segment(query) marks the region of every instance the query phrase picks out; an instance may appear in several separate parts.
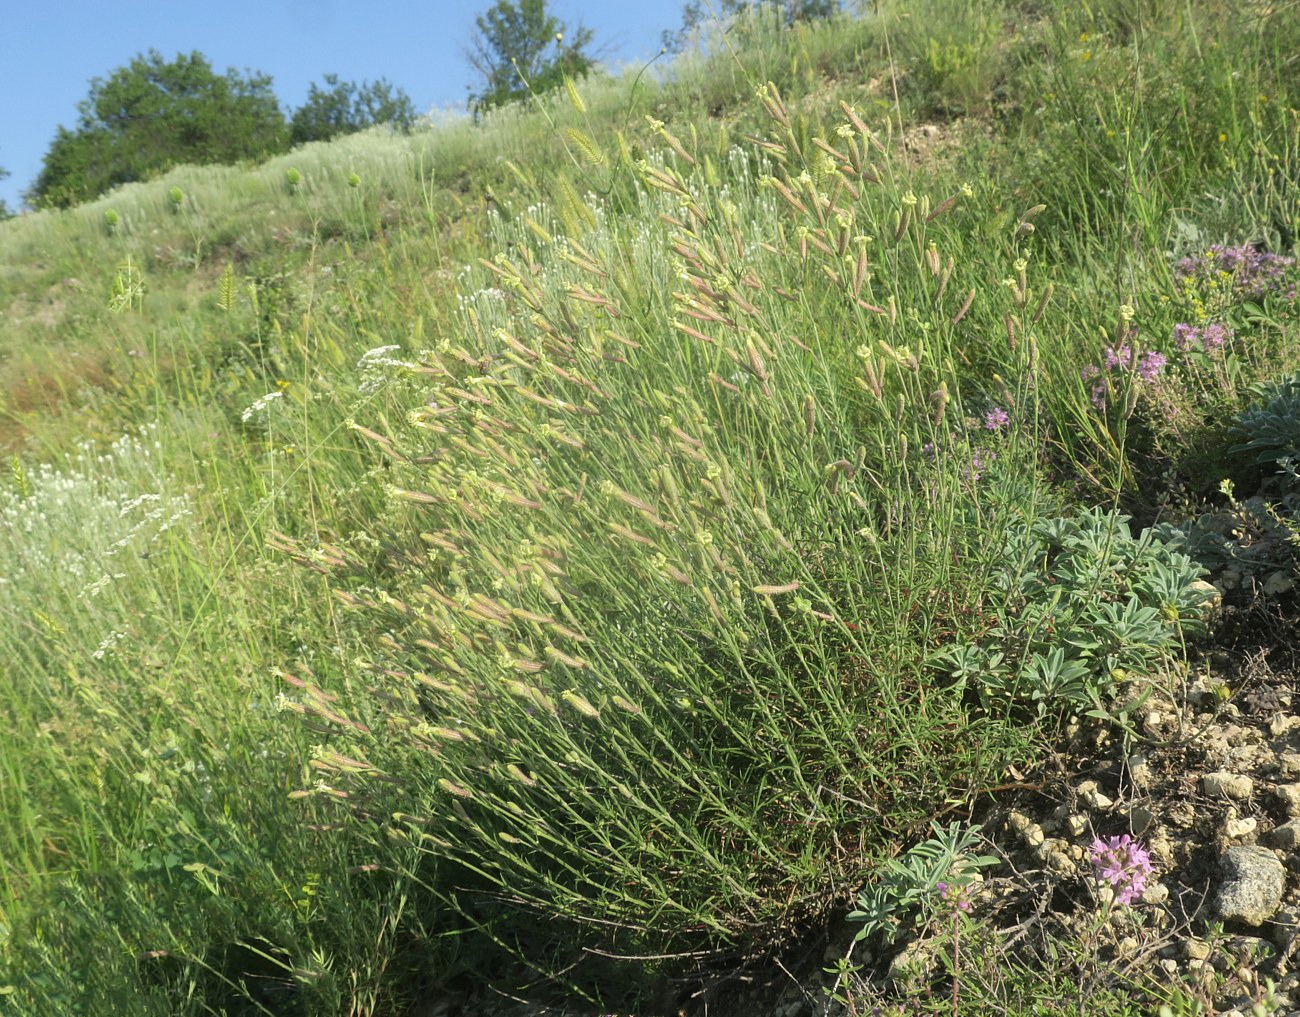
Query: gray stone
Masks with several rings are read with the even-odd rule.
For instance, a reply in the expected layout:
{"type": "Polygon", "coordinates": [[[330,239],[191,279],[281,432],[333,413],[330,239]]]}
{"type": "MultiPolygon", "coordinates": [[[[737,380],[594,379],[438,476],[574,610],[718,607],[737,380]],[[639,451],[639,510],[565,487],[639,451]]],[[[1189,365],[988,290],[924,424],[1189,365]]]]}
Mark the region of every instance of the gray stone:
{"type": "Polygon", "coordinates": [[[1281,774],[1284,778],[1292,779],[1300,775],[1300,753],[1292,752],[1283,752],[1278,754],[1278,763],[1281,774]]]}
{"type": "Polygon", "coordinates": [[[1190,588],[1202,596],[1202,601],[1199,607],[1200,619],[1203,623],[1211,626],[1219,620],[1222,610],[1223,594],[1218,588],[1208,582],[1199,579],[1192,582],[1190,588]]]}
{"type": "Polygon", "coordinates": [[[1113,804],[1113,800],[1100,791],[1097,782],[1092,780],[1088,780],[1081,783],[1076,790],[1077,798],[1091,811],[1103,811],[1110,808],[1113,804]]]}
{"type": "Polygon", "coordinates": [[[1254,817],[1248,817],[1243,819],[1233,816],[1225,820],[1223,827],[1223,834],[1227,839],[1234,840],[1243,839],[1252,835],[1256,830],[1258,823],[1254,817]]]}
{"type": "Polygon", "coordinates": [[[1300,784],[1292,784],[1278,785],[1275,793],[1278,799],[1287,811],[1288,816],[1293,818],[1300,817],[1300,784]]]}
{"type": "Polygon", "coordinates": [[[1214,899],[1214,909],[1222,919],[1258,926],[1273,916],[1280,906],[1285,888],[1286,869],[1271,851],[1257,846],[1234,846],[1225,851],[1220,859],[1220,868],[1223,876],[1214,899]]]}
{"type": "Polygon", "coordinates": [[[1129,777],[1134,787],[1140,790],[1144,790],[1150,787],[1153,781],[1152,769],[1145,756],[1141,754],[1135,754],[1128,758],[1128,767],[1129,777]]]}
{"type": "Polygon", "coordinates": [[[885,978],[894,987],[900,989],[910,988],[915,989],[925,983],[935,964],[934,947],[927,941],[917,940],[908,943],[899,954],[892,959],[885,978]]]}
{"type": "Polygon", "coordinates": [[[1162,904],[1168,900],[1169,894],[1168,887],[1162,883],[1156,882],[1147,886],[1141,898],[1144,903],[1154,905],[1162,904]]]}
{"type": "Polygon", "coordinates": [[[1274,829],[1269,836],[1269,840],[1274,846],[1286,850],[1293,850],[1300,847],[1300,820],[1291,820],[1274,829]]]}
{"type": "MultiPolygon", "coordinates": [[[[1274,945],[1281,950],[1285,950],[1300,929],[1300,913],[1294,907],[1285,907],[1276,912],[1272,919],[1272,932],[1274,945]]],[[[1300,981],[1296,987],[1300,988],[1300,981]]]]}
{"type": "Polygon", "coordinates": [[[1138,806],[1131,809],[1128,813],[1128,818],[1131,831],[1134,836],[1142,836],[1151,826],[1155,818],[1151,811],[1143,807],[1138,806]]]}
{"type": "Polygon", "coordinates": [[[1247,776],[1220,771],[1206,774],[1202,778],[1202,789],[1205,794],[1212,797],[1224,797],[1240,800],[1248,799],[1253,792],[1253,780],[1247,776]]]}

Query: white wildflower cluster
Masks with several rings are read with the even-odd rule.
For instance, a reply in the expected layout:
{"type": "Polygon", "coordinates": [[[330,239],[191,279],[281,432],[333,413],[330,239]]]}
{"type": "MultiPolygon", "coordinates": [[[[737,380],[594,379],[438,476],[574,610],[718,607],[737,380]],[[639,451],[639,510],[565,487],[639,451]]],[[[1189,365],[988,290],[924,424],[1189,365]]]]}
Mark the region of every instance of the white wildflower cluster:
{"type": "Polygon", "coordinates": [[[457,294],[458,309],[463,312],[471,311],[478,316],[479,320],[489,327],[498,327],[505,323],[505,299],[506,295],[503,290],[495,286],[489,286],[464,294],[457,294]]]}
{"type": "Polygon", "coordinates": [[[241,419],[245,424],[250,423],[267,412],[269,407],[278,400],[282,398],[284,394],[282,390],[275,390],[260,397],[242,411],[241,419]]]}
{"type": "Polygon", "coordinates": [[[84,599],[92,599],[117,580],[127,578],[126,573],[107,573],[83,588],[79,596],[84,599]]]}
{"type": "Polygon", "coordinates": [[[114,647],[126,637],[126,633],[117,630],[113,630],[101,641],[91,655],[93,659],[102,660],[111,653],[114,647]]]}
{"type": "Polygon", "coordinates": [[[368,350],[359,358],[356,367],[360,375],[359,391],[364,394],[370,394],[377,391],[393,380],[397,376],[397,372],[412,370],[417,366],[410,362],[396,358],[390,355],[400,350],[400,345],[385,345],[368,350]]]}
{"type": "Polygon", "coordinates": [[[48,606],[60,592],[70,601],[100,596],[113,584],[146,567],[149,553],[161,536],[192,513],[187,496],[170,492],[172,485],[157,460],[158,443],[151,427],[120,438],[102,451],[90,442],[83,442],[60,464],[46,463],[23,468],[21,484],[0,486],[0,575],[5,581],[7,599],[30,598],[48,606]]]}

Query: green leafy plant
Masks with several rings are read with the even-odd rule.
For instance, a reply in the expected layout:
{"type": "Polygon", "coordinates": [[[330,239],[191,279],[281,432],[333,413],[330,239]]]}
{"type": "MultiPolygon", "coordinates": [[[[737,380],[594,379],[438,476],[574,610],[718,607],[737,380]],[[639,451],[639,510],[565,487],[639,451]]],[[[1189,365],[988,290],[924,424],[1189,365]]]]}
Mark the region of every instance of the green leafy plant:
{"type": "Polygon", "coordinates": [[[879,878],[859,893],[856,910],[849,913],[848,920],[862,924],[855,938],[860,941],[879,934],[886,943],[891,943],[906,930],[929,921],[939,901],[942,887],[968,888],[981,870],[1001,863],[997,856],[975,854],[971,851],[980,843],[979,826],[963,827],[955,821],[945,828],[933,821],[931,837],[909,849],[902,857],[888,860],[881,868],[879,878]]]}
{"type": "Polygon", "coordinates": [[[933,661],[964,688],[974,690],[986,707],[1018,702],[1032,703],[1040,715],[1063,708],[1091,708],[1111,698],[1128,674],[1158,674],[1181,647],[1185,634],[1200,630],[1199,611],[1206,595],[1192,585],[1203,571],[1192,559],[1149,529],[1134,537],[1128,528],[1128,516],[1093,508],[1072,516],[1037,520],[1013,528],[1004,548],[1005,564],[993,577],[995,619],[978,639],[944,648],[933,661]]]}
{"type": "Polygon", "coordinates": [[[1278,463],[1300,457],[1300,374],[1293,374],[1253,386],[1251,391],[1258,401],[1237,416],[1233,431],[1244,439],[1230,448],[1230,453],[1247,455],[1255,466],[1278,463]]]}
{"type": "Polygon", "coordinates": [[[75,131],[60,127],[48,150],[31,194],[38,207],[66,207],[92,198],[120,184],[144,179],[178,163],[227,163],[283,151],[289,133],[268,76],[255,73],[242,75],[232,69],[220,76],[198,51],[168,61],[155,51],[135,57],[128,66],[116,70],[106,79],[92,79],[89,96],[79,105],[80,118],[75,131]]]}
{"type": "Polygon", "coordinates": [[[372,126],[385,125],[397,130],[408,130],[415,121],[416,113],[413,103],[404,91],[382,78],[374,82],[342,82],[336,74],[325,74],[322,87],[312,82],[305,104],[293,112],[290,122],[290,142],[295,145],[325,140],[358,132],[372,126]]]}

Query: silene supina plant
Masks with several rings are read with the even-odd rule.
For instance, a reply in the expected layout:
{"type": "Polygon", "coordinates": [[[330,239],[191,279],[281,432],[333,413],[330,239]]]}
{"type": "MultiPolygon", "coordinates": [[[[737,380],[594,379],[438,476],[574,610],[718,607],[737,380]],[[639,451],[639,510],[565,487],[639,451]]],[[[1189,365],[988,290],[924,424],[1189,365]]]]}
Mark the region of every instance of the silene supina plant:
{"type": "MultiPolygon", "coordinates": [[[[776,89],[760,93],[773,128],[752,150],[692,151],[684,140],[636,165],[634,228],[604,211],[493,220],[497,256],[480,264],[477,290],[500,298],[465,301],[456,337],[443,337],[417,367],[428,392],[403,421],[359,431],[388,464],[389,498],[404,507],[361,554],[342,546],[295,546],[302,562],[328,575],[360,631],[381,632],[363,669],[375,695],[359,704],[307,700],[303,708],[337,732],[339,757],[317,753],[318,795],[359,805],[396,837],[467,873],[457,907],[488,922],[487,900],[565,920],[614,951],[764,939],[784,916],[824,908],[837,885],[870,872],[896,842],[920,833],[947,789],[990,777],[1025,750],[1023,727],[1010,721],[966,726],[962,691],[934,686],[924,644],[954,604],[958,564],[1018,507],[992,499],[970,512],[972,460],[916,475],[925,441],[998,441],[999,464],[1025,455],[1009,427],[1010,403],[991,376],[968,420],[954,357],[969,338],[968,357],[1004,363],[1010,346],[965,325],[985,313],[946,244],[959,242],[961,191],[933,204],[890,167],[894,142],[848,109],[833,139],[801,140],[776,89]],[[711,184],[708,161],[728,160],[730,180],[711,184]]],[[[1033,344],[1023,337],[1012,366],[1029,363],[1033,344]]]]}

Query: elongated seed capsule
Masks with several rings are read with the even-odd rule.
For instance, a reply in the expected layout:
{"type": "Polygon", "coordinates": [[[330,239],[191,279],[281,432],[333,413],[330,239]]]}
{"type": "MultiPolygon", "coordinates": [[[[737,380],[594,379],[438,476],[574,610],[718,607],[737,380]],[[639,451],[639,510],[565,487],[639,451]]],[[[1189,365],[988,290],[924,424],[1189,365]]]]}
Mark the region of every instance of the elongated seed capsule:
{"type": "Polygon", "coordinates": [[[976,288],[971,288],[957,313],[951,321],[952,326],[958,324],[966,315],[973,303],[976,293],[976,288]]]}
{"type": "Polygon", "coordinates": [[[1054,285],[1049,282],[1046,286],[1031,319],[1031,323],[1037,323],[1042,317],[1051,298],[1054,291],[1054,285]]]}
{"type": "Polygon", "coordinates": [[[898,218],[898,224],[894,236],[894,240],[896,243],[900,241],[907,231],[911,217],[911,206],[905,206],[898,218]]]}

